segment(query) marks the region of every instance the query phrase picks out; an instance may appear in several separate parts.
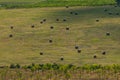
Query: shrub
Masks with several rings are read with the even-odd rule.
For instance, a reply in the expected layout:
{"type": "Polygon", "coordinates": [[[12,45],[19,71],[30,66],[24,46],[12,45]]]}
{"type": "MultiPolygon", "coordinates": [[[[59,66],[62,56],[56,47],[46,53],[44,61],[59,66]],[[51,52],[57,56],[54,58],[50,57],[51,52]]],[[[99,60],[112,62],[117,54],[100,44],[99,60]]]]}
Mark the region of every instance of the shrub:
{"type": "Polygon", "coordinates": [[[21,68],[20,64],[16,64],[16,68],[21,68]]]}
{"type": "Polygon", "coordinates": [[[53,63],[52,67],[54,70],[58,70],[60,67],[61,66],[55,63],[53,63]]]}
{"type": "Polygon", "coordinates": [[[120,0],[116,0],[117,5],[120,5],[120,0]]]}
{"type": "Polygon", "coordinates": [[[16,65],[14,64],[10,64],[10,68],[14,69],[15,67],[16,69],[16,65]]]}

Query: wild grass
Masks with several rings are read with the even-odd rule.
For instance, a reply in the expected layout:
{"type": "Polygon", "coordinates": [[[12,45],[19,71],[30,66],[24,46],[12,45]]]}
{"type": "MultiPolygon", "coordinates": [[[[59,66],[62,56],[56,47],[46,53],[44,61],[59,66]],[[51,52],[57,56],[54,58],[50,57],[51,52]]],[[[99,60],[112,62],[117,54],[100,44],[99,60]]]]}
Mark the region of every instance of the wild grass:
{"type": "Polygon", "coordinates": [[[120,75],[118,74],[120,74],[119,69],[120,71],[120,65],[111,65],[107,66],[109,65],[104,66],[96,64],[91,65],[77,66],[69,64],[70,65],[64,64],[65,65],[55,64],[31,64],[33,65],[24,66],[18,69],[19,68],[12,68],[12,69],[5,67],[7,68],[0,69],[0,79],[3,80],[13,79],[16,80],[62,80],[60,79],[65,80],[84,80],[82,79],[87,80],[107,80],[105,79],[114,80],[118,80],[120,79],[120,75]]]}

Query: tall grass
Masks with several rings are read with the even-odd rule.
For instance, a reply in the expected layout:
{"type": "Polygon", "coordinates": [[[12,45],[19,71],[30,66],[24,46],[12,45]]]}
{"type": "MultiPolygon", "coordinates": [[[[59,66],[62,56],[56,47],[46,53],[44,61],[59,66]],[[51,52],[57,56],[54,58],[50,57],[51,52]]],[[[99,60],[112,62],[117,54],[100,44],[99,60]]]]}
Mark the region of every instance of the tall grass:
{"type": "Polygon", "coordinates": [[[67,65],[53,64],[31,64],[33,65],[23,66],[23,68],[19,69],[15,68],[14,70],[13,68],[11,69],[8,68],[0,69],[0,80],[9,80],[7,79],[12,80],[118,80],[120,79],[120,75],[118,74],[120,74],[119,69],[120,71],[120,65],[114,64],[115,65],[104,66],[96,64],[91,65],[77,66],[68,64],[70,65],[65,64],[67,65]]]}

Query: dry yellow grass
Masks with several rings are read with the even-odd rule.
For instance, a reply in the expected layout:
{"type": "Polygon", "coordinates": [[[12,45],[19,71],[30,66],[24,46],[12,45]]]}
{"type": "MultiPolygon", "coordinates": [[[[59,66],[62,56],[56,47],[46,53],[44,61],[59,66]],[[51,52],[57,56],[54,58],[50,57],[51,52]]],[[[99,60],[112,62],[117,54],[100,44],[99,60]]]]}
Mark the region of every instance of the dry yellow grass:
{"type": "Polygon", "coordinates": [[[91,64],[95,63],[102,64],[115,64],[113,63],[119,64],[120,50],[120,22],[119,24],[120,19],[120,15],[115,15],[117,12],[120,13],[120,8],[118,7],[116,8],[112,6],[104,6],[102,7],[74,7],[68,8],[68,9],[63,7],[55,8],[43,8],[21,9],[16,9],[0,10],[0,16],[1,14],[0,21],[0,65],[8,65],[12,63],[18,63],[24,65],[24,64],[37,63],[53,63],[53,62],[65,64],[63,63],[71,63],[76,65],[91,64]],[[76,48],[75,50],[75,45],[78,45],[82,51],[82,52],[78,54],[76,48]],[[39,22],[44,19],[48,19],[45,23],[41,24],[39,22]],[[111,34],[110,36],[106,36],[106,32],[110,32],[111,34]],[[53,43],[49,43],[48,41],[49,39],[53,39],[53,43]],[[78,15],[70,14],[71,11],[75,13],[76,13],[77,11],[78,15]],[[104,51],[108,53],[105,55],[100,54],[104,51]],[[97,55],[97,59],[92,59],[95,54],[97,55]],[[65,31],[66,27],[69,27],[70,29],[69,31],[65,31]],[[14,34],[12,38],[8,38],[10,34],[14,34]],[[60,57],[64,57],[64,61],[60,61],[60,57]],[[110,12],[114,13],[112,15],[108,15],[109,11],[110,12]],[[31,27],[34,23],[35,27],[36,28],[31,28],[31,27]],[[54,26],[53,30],[50,29],[50,26],[54,26]],[[108,9],[108,11],[104,13],[104,9],[108,9]],[[10,30],[10,26],[14,26],[14,28],[10,30]],[[41,52],[45,53],[42,55],[38,54],[41,52]],[[65,22],[63,22],[63,18],[64,19],[68,20],[65,22]],[[59,20],[61,21],[56,21],[57,18],[61,19],[59,20]],[[97,19],[99,19],[99,22],[96,22],[97,19]]]}

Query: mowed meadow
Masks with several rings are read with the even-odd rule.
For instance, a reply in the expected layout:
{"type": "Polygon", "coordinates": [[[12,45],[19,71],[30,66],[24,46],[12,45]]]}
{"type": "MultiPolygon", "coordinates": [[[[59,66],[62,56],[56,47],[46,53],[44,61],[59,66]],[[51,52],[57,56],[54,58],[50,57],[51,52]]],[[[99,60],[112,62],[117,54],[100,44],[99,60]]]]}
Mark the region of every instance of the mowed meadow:
{"type": "Polygon", "coordinates": [[[42,64],[49,63],[70,64],[78,65],[78,66],[86,64],[100,64],[104,65],[119,64],[120,50],[120,22],[119,24],[120,18],[120,7],[114,6],[109,6],[87,7],[71,7],[68,6],[64,7],[39,8],[21,9],[1,9],[0,12],[1,17],[0,18],[0,65],[9,65],[13,63],[17,63],[21,65],[25,65],[33,63],[42,64]]]}

